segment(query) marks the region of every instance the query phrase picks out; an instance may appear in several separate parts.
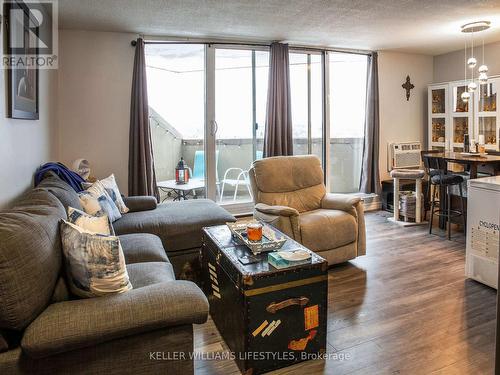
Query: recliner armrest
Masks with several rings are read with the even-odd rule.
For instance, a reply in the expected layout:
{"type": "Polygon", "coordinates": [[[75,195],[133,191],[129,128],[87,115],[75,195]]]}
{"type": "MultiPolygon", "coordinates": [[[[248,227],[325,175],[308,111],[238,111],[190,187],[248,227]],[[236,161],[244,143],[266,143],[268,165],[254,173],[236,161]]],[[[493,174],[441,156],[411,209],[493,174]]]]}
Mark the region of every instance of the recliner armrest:
{"type": "Polygon", "coordinates": [[[295,209],[290,207],[284,206],[272,206],[262,203],[257,203],[254,208],[258,211],[267,214],[271,215],[288,217],[293,216],[299,216],[299,212],[295,209]]]}
{"type": "Polygon", "coordinates": [[[363,201],[358,197],[342,194],[337,194],[327,193],[322,200],[321,205],[322,209],[331,209],[344,211],[350,214],[356,218],[358,228],[357,249],[357,256],[366,255],[366,234],[363,201]]]}
{"type": "Polygon", "coordinates": [[[323,198],[321,202],[321,208],[325,209],[342,210],[340,211],[350,212],[361,202],[361,198],[343,194],[339,194],[327,193],[323,198]]]}
{"type": "Polygon", "coordinates": [[[125,205],[129,208],[129,212],[133,212],[153,210],[157,208],[157,201],[155,197],[149,196],[132,196],[128,197],[123,198],[125,205]]]}
{"type": "Polygon", "coordinates": [[[125,293],[109,296],[67,301],[52,304],[31,323],[26,330],[21,343],[21,347],[26,354],[34,358],[40,358],[72,350],[83,348],[126,336],[138,334],[166,327],[190,324],[198,324],[206,322],[209,308],[207,299],[203,293],[194,283],[187,281],[169,281],[131,290],[125,293]]]}

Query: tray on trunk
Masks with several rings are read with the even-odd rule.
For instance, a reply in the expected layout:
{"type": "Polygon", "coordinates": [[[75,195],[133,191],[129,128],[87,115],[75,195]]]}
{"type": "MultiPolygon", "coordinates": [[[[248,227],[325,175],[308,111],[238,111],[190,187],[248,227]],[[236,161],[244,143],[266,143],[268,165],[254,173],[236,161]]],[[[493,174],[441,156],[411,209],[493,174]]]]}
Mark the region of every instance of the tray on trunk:
{"type": "Polygon", "coordinates": [[[261,223],[263,232],[262,241],[252,241],[248,240],[246,230],[248,224],[258,222],[256,221],[243,221],[245,222],[227,223],[234,239],[238,242],[247,246],[251,250],[253,254],[259,254],[263,252],[275,251],[281,248],[286,243],[286,238],[279,232],[267,224],[261,223]]]}

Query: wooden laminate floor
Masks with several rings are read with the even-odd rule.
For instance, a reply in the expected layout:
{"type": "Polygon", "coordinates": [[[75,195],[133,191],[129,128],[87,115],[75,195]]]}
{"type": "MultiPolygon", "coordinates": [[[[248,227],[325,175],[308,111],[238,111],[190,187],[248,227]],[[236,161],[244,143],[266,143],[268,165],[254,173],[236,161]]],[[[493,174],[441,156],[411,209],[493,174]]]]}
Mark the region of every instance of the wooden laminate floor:
{"type": "MultiPolygon", "coordinates": [[[[386,220],[387,212],[367,213],[367,255],[343,265],[333,267],[329,272],[328,352],[337,354],[330,359],[305,362],[273,372],[273,374],[462,374],[493,374],[496,290],[464,278],[465,252],[465,240],[463,235],[455,233],[453,241],[448,241],[443,237],[428,234],[427,227],[401,227],[386,220]]],[[[210,319],[206,324],[195,326],[195,350],[215,356],[229,350],[210,319]]],[[[195,374],[239,374],[237,366],[231,360],[197,360],[195,364],[195,374]]]]}

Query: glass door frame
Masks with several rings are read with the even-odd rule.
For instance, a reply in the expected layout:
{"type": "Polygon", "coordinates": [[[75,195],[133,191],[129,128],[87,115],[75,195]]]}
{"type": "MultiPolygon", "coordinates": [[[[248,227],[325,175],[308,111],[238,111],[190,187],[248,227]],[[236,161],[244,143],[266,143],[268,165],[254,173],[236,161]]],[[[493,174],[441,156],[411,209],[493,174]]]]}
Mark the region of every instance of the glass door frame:
{"type": "MultiPolygon", "coordinates": [[[[256,90],[256,64],[255,51],[269,51],[269,47],[265,46],[253,46],[236,44],[220,44],[214,43],[205,45],[205,61],[206,61],[205,74],[205,135],[206,191],[206,197],[216,202],[218,193],[216,175],[216,163],[217,135],[218,127],[216,117],[216,86],[215,88],[216,63],[215,59],[216,53],[216,49],[224,49],[247,50],[252,51],[252,145],[253,159],[255,160],[257,152],[257,135],[256,90]]],[[[224,208],[233,213],[253,212],[253,200],[248,202],[230,203],[224,204],[224,208]]],[[[258,126],[265,126],[265,124],[261,124],[258,126]]]]}
{"type": "Polygon", "coordinates": [[[330,51],[322,51],[322,75],[323,97],[322,104],[323,108],[323,159],[324,181],[327,192],[330,192],[331,188],[330,183],[330,173],[331,165],[329,156],[331,147],[330,142],[330,51]]]}
{"type": "MultiPolygon", "coordinates": [[[[308,138],[307,148],[308,154],[312,154],[312,115],[311,88],[312,84],[311,65],[311,56],[316,55],[321,57],[321,82],[322,84],[321,89],[322,101],[321,99],[322,109],[321,111],[322,115],[322,136],[324,142],[325,128],[325,124],[330,120],[325,118],[325,101],[327,98],[325,95],[325,82],[326,84],[325,77],[329,77],[325,70],[325,60],[328,56],[326,51],[319,51],[315,49],[297,48],[290,48],[290,54],[303,54],[307,56],[307,104],[308,116],[307,120],[308,124],[307,134],[308,138]]],[[[325,151],[323,146],[321,158],[323,167],[326,168],[325,151]]]]}
{"type": "MultiPolygon", "coordinates": [[[[270,51],[268,46],[253,45],[205,43],[205,135],[206,191],[206,197],[216,202],[217,194],[216,167],[216,148],[217,126],[215,108],[215,53],[217,48],[260,51],[270,51]]],[[[329,158],[330,152],[330,68],[330,52],[362,54],[369,56],[369,53],[362,53],[313,48],[309,49],[304,47],[298,48],[290,47],[290,53],[303,53],[309,55],[315,54],[321,56],[322,100],[322,135],[323,139],[322,152],[322,162],[324,174],[324,181],[327,191],[331,191],[329,178],[331,165],[329,158]]],[[[253,131],[253,154],[255,158],[257,149],[255,105],[256,101],[255,78],[255,51],[252,55],[252,69],[253,131]]],[[[253,211],[253,202],[246,202],[242,203],[230,203],[224,204],[224,208],[233,213],[249,213],[253,211]]],[[[308,104],[309,108],[308,141],[308,152],[312,148],[311,141],[311,135],[310,102],[311,95],[310,78],[311,73],[309,69],[308,74],[308,104]]],[[[307,60],[310,64],[310,56],[307,60]]]]}
{"type": "MultiPolygon", "coordinates": [[[[253,129],[252,133],[253,141],[253,155],[256,156],[258,144],[256,135],[257,131],[256,124],[257,119],[256,108],[256,76],[255,51],[269,51],[270,47],[266,44],[242,42],[229,42],[222,40],[210,40],[199,38],[160,37],[149,36],[145,43],[158,44],[197,44],[204,45],[204,142],[203,140],[205,159],[205,197],[216,202],[217,193],[216,164],[216,137],[218,128],[216,120],[215,105],[215,73],[216,69],[215,52],[217,48],[226,49],[252,50],[252,71],[253,129]]],[[[331,166],[330,157],[330,72],[330,53],[340,53],[370,56],[373,52],[366,50],[359,50],[337,49],[325,47],[290,46],[289,53],[303,53],[308,55],[308,67],[311,63],[310,55],[320,55],[322,67],[321,72],[322,94],[321,102],[322,106],[322,162],[324,173],[324,181],[328,191],[330,191],[329,180],[331,166]]],[[[312,152],[311,111],[311,72],[309,68],[308,73],[308,152],[312,152]]],[[[236,206],[245,206],[244,212],[251,212],[253,208],[253,201],[245,204],[240,203],[223,205],[232,212],[240,211],[236,206]],[[236,210],[231,209],[233,205],[236,210]]],[[[265,123],[260,125],[265,127],[265,123]]]]}
{"type": "MultiPolygon", "coordinates": [[[[263,46],[248,46],[236,44],[214,44],[205,44],[205,59],[206,63],[205,72],[205,131],[206,197],[217,202],[216,159],[215,153],[217,146],[216,141],[218,129],[215,110],[215,55],[216,49],[252,50],[252,90],[253,156],[256,157],[257,148],[256,93],[255,51],[269,51],[269,47],[263,46]]],[[[290,48],[290,53],[302,53],[308,55],[308,150],[309,154],[312,148],[311,119],[311,78],[310,65],[311,61],[310,54],[321,55],[322,73],[322,134],[323,138],[322,153],[322,163],[324,171],[324,179],[327,189],[329,189],[329,164],[326,155],[329,155],[329,135],[330,131],[329,120],[329,98],[328,51],[320,51],[316,49],[298,48],[290,48]]],[[[251,212],[253,208],[253,202],[245,202],[243,203],[228,203],[223,206],[231,212],[251,212]]],[[[266,124],[259,124],[260,127],[266,124]]]]}

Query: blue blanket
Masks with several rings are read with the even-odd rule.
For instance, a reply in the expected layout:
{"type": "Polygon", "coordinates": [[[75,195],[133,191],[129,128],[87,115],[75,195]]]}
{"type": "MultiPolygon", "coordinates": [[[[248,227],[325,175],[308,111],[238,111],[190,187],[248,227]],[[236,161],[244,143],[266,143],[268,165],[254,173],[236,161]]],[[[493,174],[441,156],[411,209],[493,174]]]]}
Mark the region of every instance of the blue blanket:
{"type": "Polygon", "coordinates": [[[55,163],[51,162],[43,165],[38,168],[35,173],[34,181],[35,187],[40,184],[44,177],[45,173],[51,171],[58,175],[61,179],[67,183],[77,192],[83,191],[82,184],[85,180],[79,175],[75,172],[71,170],[61,163],[55,163]]]}

